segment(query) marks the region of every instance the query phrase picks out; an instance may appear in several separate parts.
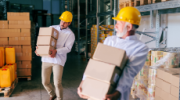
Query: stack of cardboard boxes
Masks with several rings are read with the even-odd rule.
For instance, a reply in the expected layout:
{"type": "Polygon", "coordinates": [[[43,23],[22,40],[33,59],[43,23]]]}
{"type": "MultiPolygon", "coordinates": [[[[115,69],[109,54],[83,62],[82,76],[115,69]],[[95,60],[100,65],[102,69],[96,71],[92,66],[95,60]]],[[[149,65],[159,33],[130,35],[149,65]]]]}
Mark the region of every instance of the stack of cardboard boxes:
{"type": "Polygon", "coordinates": [[[99,42],[102,43],[104,42],[105,38],[109,37],[107,36],[112,36],[113,35],[113,31],[108,29],[114,29],[114,25],[105,25],[99,26],[99,36],[97,36],[97,25],[93,25],[91,29],[91,55],[93,55],[95,50],[97,46],[98,40],[97,42],[97,37],[99,37],[99,42]]]}
{"type": "Polygon", "coordinates": [[[156,85],[155,90],[155,100],[179,100],[179,80],[180,68],[170,68],[168,69],[158,69],[157,72],[156,84],[155,87],[156,85]]]}
{"type": "Polygon", "coordinates": [[[0,27],[1,25],[0,34],[0,41],[2,41],[0,44],[1,46],[6,47],[13,47],[15,48],[17,64],[17,73],[18,77],[29,77],[31,76],[31,72],[32,64],[31,65],[32,57],[31,40],[31,27],[30,14],[27,12],[8,12],[7,15],[7,21],[0,21],[0,27]]]}
{"type": "Polygon", "coordinates": [[[49,57],[47,56],[51,55],[51,51],[49,50],[53,50],[56,49],[56,45],[59,34],[59,32],[55,29],[51,27],[46,27],[48,28],[43,27],[45,28],[40,28],[39,33],[38,39],[37,42],[38,49],[37,47],[37,52],[40,56],[44,56],[49,57]]]}
{"type": "Polygon", "coordinates": [[[116,82],[117,83],[120,76],[122,70],[125,65],[127,59],[126,52],[123,50],[105,45],[99,43],[93,56],[93,59],[90,59],[84,74],[86,76],[84,81],[82,85],[82,92],[83,94],[88,96],[92,99],[96,100],[100,100],[107,94],[112,92],[116,86],[116,82]]]}
{"type": "MultiPolygon", "coordinates": [[[[148,100],[151,100],[155,98],[155,96],[156,96],[156,100],[165,100],[163,99],[157,99],[159,97],[155,95],[155,94],[159,95],[159,94],[155,92],[158,92],[160,88],[161,89],[164,90],[161,87],[160,86],[164,84],[164,82],[172,83],[170,81],[166,81],[166,79],[160,78],[162,77],[158,75],[165,75],[167,76],[164,76],[167,77],[173,76],[172,79],[173,79],[177,78],[178,80],[179,75],[177,75],[179,70],[179,68],[175,68],[179,66],[179,53],[177,51],[165,52],[163,50],[161,51],[149,51],[145,65],[135,79],[131,91],[133,98],[135,94],[138,94],[143,92],[144,96],[146,96],[148,100]],[[146,67],[154,66],[158,60],[159,60],[164,57],[166,57],[165,61],[156,68],[148,68],[146,67]],[[168,73],[168,72],[174,74],[176,75],[166,74],[165,73],[165,72],[168,73]],[[141,76],[148,76],[148,78],[144,78],[141,76]],[[163,84],[160,85],[158,84],[162,82],[163,79],[163,84]],[[147,79],[148,79],[148,86],[146,84],[147,79]],[[147,68],[149,70],[147,74],[146,72],[147,68]],[[162,71],[160,70],[162,70],[166,71],[162,74],[162,71]],[[158,74],[158,72],[161,73],[161,74],[158,74]],[[139,83],[142,82],[143,82],[143,84],[139,83]],[[158,90],[155,89],[158,87],[158,90]],[[146,91],[147,89],[147,93],[146,91]],[[158,68],[159,67],[161,68],[158,68]]],[[[170,86],[178,88],[179,82],[175,80],[172,81],[178,85],[170,86]]],[[[167,92],[169,93],[169,91],[163,90],[167,92]]],[[[175,100],[173,99],[168,99],[171,100],[175,100]]],[[[176,97],[178,96],[176,95],[175,95],[176,97]]],[[[165,85],[167,86],[166,83],[165,85]]],[[[172,88],[174,89],[176,88],[172,88]]],[[[161,92],[163,92],[162,90],[161,92]]]]}

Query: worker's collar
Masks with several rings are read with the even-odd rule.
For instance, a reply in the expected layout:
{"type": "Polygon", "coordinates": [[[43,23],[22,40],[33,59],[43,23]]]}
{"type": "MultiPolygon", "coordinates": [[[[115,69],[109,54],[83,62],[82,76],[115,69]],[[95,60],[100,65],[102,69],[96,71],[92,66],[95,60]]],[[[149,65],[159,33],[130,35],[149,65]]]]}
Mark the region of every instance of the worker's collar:
{"type": "MultiPolygon", "coordinates": [[[[130,35],[132,36],[128,36],[123,40],[137,40],[137,37],[134,35],[130,35]]],[[[122,39],[122,38],[121,37],[121,39],[122,39]]]]}
{"type": "Polygon", "coordinates": [[[59,27],[60,31],[67,29],[69,27],[62,29],[61,29],[60,25],[59,27]]]}

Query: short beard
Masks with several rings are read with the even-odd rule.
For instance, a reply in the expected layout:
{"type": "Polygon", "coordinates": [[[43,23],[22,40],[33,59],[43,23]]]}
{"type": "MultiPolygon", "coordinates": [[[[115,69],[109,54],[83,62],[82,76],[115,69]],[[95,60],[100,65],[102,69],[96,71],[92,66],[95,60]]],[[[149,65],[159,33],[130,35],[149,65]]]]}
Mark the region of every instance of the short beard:
{"type": "Polygon", "coordinates": [[[117,33],[116,34],[117,37],[123,37],[127,32],[127,25],[130,24],[126,22],[124,28],[123,27],[123,32],[121,32],[117,29],[115,29],[117,33]]]}

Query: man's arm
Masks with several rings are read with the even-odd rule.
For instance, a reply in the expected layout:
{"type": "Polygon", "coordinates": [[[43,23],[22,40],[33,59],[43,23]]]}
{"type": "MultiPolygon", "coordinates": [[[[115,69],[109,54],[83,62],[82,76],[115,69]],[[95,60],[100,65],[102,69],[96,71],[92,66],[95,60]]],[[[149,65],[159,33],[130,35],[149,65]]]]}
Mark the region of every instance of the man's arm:
{"type": "Polygon", "coordinates": [[[57,54],[66,54],[70,52],[75,40],[75,38],[74,34],[70,34],[66,41],[64,45],[64,47],[55,49],[57,50],[57,54]]]}
{"type": "Polygon", "coordinates": [[[116,90],[120,92],[121,96],[121,98],[125,98],[123,97],[123,93],[128,91],[129,88],[131,88],[134,78],[139,72],[142,68],[143,67],[147,57],[148,52],[148,48],[146,47],[143,48],[137,52],[134,53],[133,56],[132,55],[129,59],[129,63],[125,67],[119,80],[116,90]]]}

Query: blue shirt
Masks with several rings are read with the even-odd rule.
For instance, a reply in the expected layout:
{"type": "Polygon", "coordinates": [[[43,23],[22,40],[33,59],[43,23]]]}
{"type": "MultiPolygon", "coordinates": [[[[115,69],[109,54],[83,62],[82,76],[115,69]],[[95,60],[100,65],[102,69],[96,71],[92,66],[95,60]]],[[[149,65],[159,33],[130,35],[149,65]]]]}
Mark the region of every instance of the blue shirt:
{"type": "Polygon", "coordinates": [[[121,98],[120,96],[119,100],[129,100],[129,97],[131,88],[134,78],[142,68],[143,67],[147,57],[148,51],[148,47],[143,43],[139,40],[137,38],[135,35],[130,36],[126,37],[126,39],[122,39],[117,37],[118,36],[111,36],[107,38],[106,39],[104,42],[105,45],[107,45],[121,49],[125,50],[129,60],[128,61],[126,66],[125,66],[121,76],[120,77],[116,90],[120,92],[121,94],[121,98]]]}

